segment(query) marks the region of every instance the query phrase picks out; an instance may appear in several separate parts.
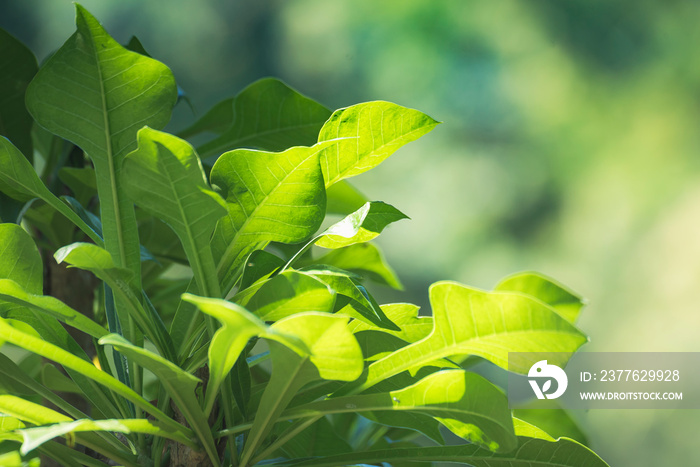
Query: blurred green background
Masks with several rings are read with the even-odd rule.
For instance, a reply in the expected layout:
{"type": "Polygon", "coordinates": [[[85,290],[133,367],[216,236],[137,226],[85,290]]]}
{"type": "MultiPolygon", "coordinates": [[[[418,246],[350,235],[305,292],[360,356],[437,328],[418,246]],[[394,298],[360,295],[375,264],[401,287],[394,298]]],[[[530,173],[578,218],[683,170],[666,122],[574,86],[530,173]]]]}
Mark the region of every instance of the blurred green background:
{"type": "MultiPolygon", "coordinates": [[[[700,1],[633,2],[588,0],[475,1],[461,0],[302,0],[288,1],[82,0],[121,43],[136,34],[150,53],[170,66],[200,115],[217,101],[234,94],[259,77],[274,75],[329,107],[337,108],[368,100],[388,100],[421,110],[445,123],[374,170],[352,181],[371,198],[395,204],[412,218],[389,228],[379,240],[407,288],[403,296],[385,292],[385,299],[413,301],[427,307],[427,285],[439,279],[451,279],[487,289],[509,272],[532,269],[555,277],[586,296],[590,303],[579,324],[592,338],[587,351],[700,351],[700,62],[695,55],[700,38],[700,1]]],[[[697,442],[700,418],[694,411],[593,411],[575,414],[589,433],[593,447],[613,466],[700,466],[697,442]]],[[[41,60],[74,32],[73,9],[68,0],[6,0],[0,4],[0,25],[27,43],[41,60]]],[[[186,106],[178,106],[172,128],[181,129],[194,118],[186,106]]]]}

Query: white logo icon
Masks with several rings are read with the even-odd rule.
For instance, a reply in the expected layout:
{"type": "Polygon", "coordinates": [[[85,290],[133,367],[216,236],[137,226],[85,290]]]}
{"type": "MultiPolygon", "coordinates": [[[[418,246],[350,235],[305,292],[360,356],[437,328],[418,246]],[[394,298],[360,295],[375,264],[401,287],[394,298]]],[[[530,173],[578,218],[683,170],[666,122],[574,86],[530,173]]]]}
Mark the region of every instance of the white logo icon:
{"type": "Polygon", "coordinates": [[[529,382],[534,392],[538,399],[555,399],[561,396],[566,390],[568,383],[568,379],[566,374],[559,366],[547,364],[547,360],[543,360],[534,364],[529,370],[528,377],[533,378],[548,378],[540,388],[537,380],[530,379],[529,382]],[[556,390],[551,394],[547,392],[551,389],[552,378],[557,382],[556,390]]]}

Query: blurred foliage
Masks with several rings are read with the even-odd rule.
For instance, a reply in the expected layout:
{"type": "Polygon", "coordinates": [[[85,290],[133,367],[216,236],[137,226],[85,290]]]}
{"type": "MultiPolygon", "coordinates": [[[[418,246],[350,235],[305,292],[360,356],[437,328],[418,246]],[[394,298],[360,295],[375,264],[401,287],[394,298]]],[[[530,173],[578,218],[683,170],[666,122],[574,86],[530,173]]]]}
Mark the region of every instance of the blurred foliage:
{"type": "MultiPolygon", "coordinates": [[[[592,304],[581,325],[594,338],[590,350],[698,351],[696,332],[700,325],[696,304],[700,270],[700,66],[693,53],[700,37],[700,3],[688,0],[659,2],[548,0],[483,2],[458,0],[341,0],[253,1],[177,0],[102,2],[83,1],[124,43],[135,33],[151,53],[169,65],[201,114],[217,100],[234,94],[258,77],[275,75],[333,109],[359,101],[383,99],[424,110],[447,124],[358,181],[359,186],[379,187],[378,198],[390,203],[398,201],[413,221],[412,229],[388,229],[381,242],[409,291],[423,291],[438,275],[490,288],[497,278],[514,269],[535,269],[561,278],[584,293],[592,304]],[[438,232],[445,241],[428,250],[425,239],[438,232]],[[433,208],[437,199],[450,200],[441,211],[433,208]]],[[[607,412],[587,414],[592,444],[613,465],[690,465],[698,456],[690,435],[698,430],[698,419],[682,412],[607,412]]],[[[46,47],[70,35],[69,1],[27,0],[0,3],[0,24],[35,49],[41,59],[49,52],[46,47]]],[[[183,105],[172,126],[182,129],[192,118],[183,105]]]]}

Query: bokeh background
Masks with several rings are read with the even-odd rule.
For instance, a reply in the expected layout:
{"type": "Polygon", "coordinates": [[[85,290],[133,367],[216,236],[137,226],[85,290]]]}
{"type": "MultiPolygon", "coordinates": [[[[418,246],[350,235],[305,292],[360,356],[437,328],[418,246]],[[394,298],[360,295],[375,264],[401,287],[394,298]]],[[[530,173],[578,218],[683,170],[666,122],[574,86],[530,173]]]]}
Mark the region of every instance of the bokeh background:
{"type": "MultiPolygon", "coordinates": [[[[427,285],[439,279],[451,279],[488,289],[501,277],[520,270],[536,270],[555,277],[586,296],[589,302],[579,326],[592,336],[588,351],[700,351],[700,59],[700,1],[637,2],[590,0],[477,1],[473,0],[225,0],[82,1],[121,43],[137,34],[150,54],[169,65],[201,116],[215,102],[235,94],[256,78],[273,75],[332,109],[380,98],[416,108],[445,123],[426,136],[404,148],[377,169],[352,180],[367,196],[394,204],[413,218],[390,227],[379,241],[407,288],[401,296],[380,290],[387,300],[403,299],[427,306],[427,285]]],[[[700,466],[697,444],[700,416],[697,411],[593,411],[574,413],[591,437],[593,447],[613,466],[700,466]]],[[[68,0],[6,0],[0,3],[0,25],[29,45],[41,60],[74,32],[73,9],[68,0]]],[[[179,105],[171,128],[180,130],[194,119],[188,107],[179,105]]]]}

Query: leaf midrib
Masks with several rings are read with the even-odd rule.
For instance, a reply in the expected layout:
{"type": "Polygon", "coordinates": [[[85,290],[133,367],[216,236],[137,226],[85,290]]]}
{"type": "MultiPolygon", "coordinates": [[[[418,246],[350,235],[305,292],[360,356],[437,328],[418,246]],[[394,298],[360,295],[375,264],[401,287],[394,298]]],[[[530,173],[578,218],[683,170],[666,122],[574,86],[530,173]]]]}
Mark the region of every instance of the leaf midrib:
{"type": "Polygon", "coordinates": [[[102,103],[102,109],[105,138],[105,146],[109,172],[110,186],[114,215],[119,253],[119,267],[127,267],[127,261],[123,235],[120,205],[117,187],[116,174],[116,170],[112,145],[111,133],[111,129],[109,120],[104,79],[99,55],[91,34],[90,37],[90,44],[92,45],[98,76],[98,81],[100,88],[100,95],[102,103]]]}

